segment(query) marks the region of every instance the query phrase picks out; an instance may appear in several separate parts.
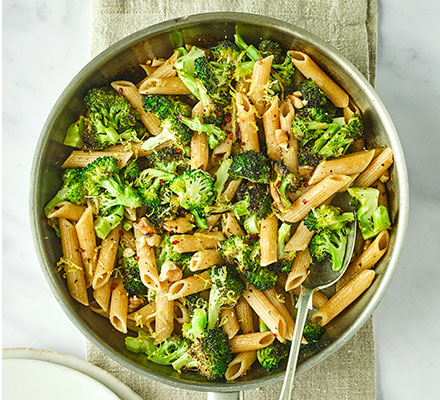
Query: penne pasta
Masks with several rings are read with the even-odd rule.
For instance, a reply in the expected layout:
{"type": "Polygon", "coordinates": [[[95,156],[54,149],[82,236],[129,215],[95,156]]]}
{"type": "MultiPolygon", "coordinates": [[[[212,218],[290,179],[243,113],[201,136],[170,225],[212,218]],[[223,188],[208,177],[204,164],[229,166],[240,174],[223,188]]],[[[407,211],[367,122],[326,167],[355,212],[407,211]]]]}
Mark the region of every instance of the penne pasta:
{"type": "Polygon", "coordinates": [[[320,163],[316,168],[312,176],[307,183],[310,185],[317,183],[330,174],[338,174],[347,175],[358,174],[365,170],[370,163],[374,156],[374,150],[367,150],[346,155],[333,160],[327,160],[320,163]]]}
{"type": "Polygon", "coordinates": [[[64,262],[63,264],[69,292],[74,299],[80,303],[87,306],[89,305],[84,274],[77,235],[73,224],[64,218],[58,218],[64,262]]]}
{"type": "Polygon", "coordinates": [[[260,265],[265,266],[273,263],[277,261],[277,245],[278,223],[278,218],[273,214],[261,220],[260,225],[260,265]]]}
{"type": "Polygon", "coordinates": [[[280,129],[279,110],[279,100],[277,95],[272,101],[269,107],[263,115],[263,121],[264,131],[267,149],[267,154],[270,159],[277,161],[281,161],[281,148],[276,142],[276,130],[280,129]]]}
{"type": "Polygon", "coordinates": [[[154,343],[157,344],[162,342],[171,336],[173,332],[174,328],[174,300],[169,299],[167,295],[167,291],[169,287],[169,284],[163,284],[160,290],[156,291],[156,301],[155,299],[156,306],[155,329],[155,334],[154,343]]]}
{"type": "Polygon", "coordinates": [[[235,217],[233,213],[230,212],[222,215],[222,231],[224,235],[228,238],[233,235],[235,235],[244,236],[245,234],[243,230],[235,217]]]}
{"type": "Polygon", "coordinates": [[[232,381],[241,377],[245,375],[257,358],[257,351],[248,351],[250,352],[245,352],[237,354],[234,358],[229,364],[227,369],[225,373],[225,377],[227,381],[232,381]]]}
{"type": "Polygon", "coordinates": [[[185,297],[191,294],[200,292],[207,289],[211,288],[211,280],[208,272],[207,271],[200,274],[196,274],[187,278],[178,281],[173,283],[170,287],[167,296],[169,300],[174,300],[185,297]]]}
{"type": "Polygon", "coordinates": [[[342,89],[312,60],[310,56],[303,52],[290,50],[288,53],[290,55],[295,66],[306,78],[311,78],[316,84],[320,88],[336,107],[346,108],[349,104],[349,95],[342,89]]]}
{"type": "Polygon", "coordinates": [[[254,105],[259,116],[263,115],[266,109],[266,102],[265,97],[269,80],[271,69],[272,64],[274,56],[270,55],[260,60],[255,62],[252,74],[251,85],[249,91],[249,96],[254,105]]]}
{"type": "Polygon", "coordinates": [[[272,344],[275,339],[275,337],[273,333],[269,331],[265,332],[259,332],[247,334],[237,335],[230,339],[229,342],[231,349],[232,353],[240,353],[259,349],[264,348],[272,344]]]}
{"type": "Polygon", "coordinates": [[[282,213],[281,219],[286,222],[297,222],[304,218],[312,208],[317,207],[334,194],[338,192],[341,188],[346,186],[351,180],[350,176],[343,175],[331,174],[315,185],[303,195],[294,202],[288,210],[282,213]]]}
{"type": "Polygon", "coordinates": [[[272,333],[276,336],[279,341],[284,342],[286,336],[287,326],[286,322],[275,306],[269,300],[262,291],[256,290],[251,284],[243,293],[244,298],[262,321],[263,321],[272,333]]]}
{"type": "Polygon", "coordinates": [[[243,151],[252,150],[257,152],[261,151],[260,150],[258,135],[258,128],[256,124],[256,116],[255,118],[256,111],[254,106],[250,103],[248,98],[245,94],[241,93],[236,93],[236,99],[237,117],[241,134],[241,139],[243,151]]]}
{"type": "Polygon", "coordinates": [[[287,281],[284,289],[288,292],[301,285],[307,277],[308,273],[308,269],[311,261],[310,254],[308,248],[304,250],[298,252],[294,260],[290,273],[288,274],[287,281]]]}
{"type": "Polygon", "coordinates": [[[284,248],[284,252],[301,251],[305,250],[308,246],[313,236],[314,232],[309,230],[304,224],[304,221],[302,220],[295,231],[295,232],[286,244],[284,248]]]}
{"type": "Polygon", "coordinates": [[[110,278],[105,284],[97,289],[93,290],[93,296],[98,305],[105,311],[108,312],[112,289],[111,288],[113,284],[113,278],[110,278]]]}
{"type": "Polygon", "coordinates": [[[92,207],[88,207],[76,224],[75,227],[77,234],[80,248],[82,249],[81,254],[87,287],[91,286],[97,262],[96,239],[93,218],[93,211],[92,207]]]}
{"type": "Polygon", "coordinates": [[[132,313],[128,314],[127,319],[130,320],[134,321],[138,321],[143,325],[147,326],[148,325],[155,320],[156,314],[156,302],[152,302],[137,310],[132,313]]]}
{"type": "Polygon", "coordinates": [[[184,217],[180,217],[173,220],[168,220],[163,223],[163,227],[167,232],[180,233],[186,233],[194,229],[195,225],[188,220],[188,219],[184,217]]]}
{"type": "Polygon", "coordinates": [[[179,77],[175,76],[176,77],[158,78],[149,77],[139,86],[139,94],[151,94],[174,95],[186,95],[191,93],[189,90],[179,77]]]}
{"type": "Polygon", "coordinates": [[[228,203],[232,200],[236,193],[242,182],[242,178],[235,180],[231,180],[223,192],[220,198],[220,201],[224,203],[228,203]]]}
{"type": "Polygon", "coordinates": [[[100,251],[95,272],[92,283],[93,289],[97,289],[105,285],[110,278],[112,274],[116,258],[116,254],[117,252],[120,235],[120,226],[116,226],[108,235],[102,242],[100,251]]]}
{"type": "Polygon", "coordinates": [[[224,261],[219,252],[214,249],[209,250],[202,250],[195,253],[191,258],[189,265],[189,269],[194,272],[204,270],[209,268],[215,265],[223,265],[224,261]]]}
{"type": "Polygon", "coordinates": [[[123,94],[140,115],[140,119],[151,135],[158,135],[162,131],[161,122],[155,114],[145,111],[143,107],[142,97],[137,88],[132,82],[126,81],[115,81],[110,84],[118,92],[123,94]]]}
{"type": "Polygon", "coordinates": [[[243,297],[241,296],[237,302],[235,309],[237,314],[238,323],[243,334],[251,333],[254,331],[253,324],[253,316],[252,309],[243,297]]]}
{"type": "Polygon", "coordinates": [[[67,201],[62,201],[55,205],[49,212],[47,216],[50,219],[58,218],[62,218],[67,219],[73,221],[78,221],[81,217],[85,211],[85,207],[71,203],[67,201]]]}
{"type": "Polygon", "coordinates": [[[345,273],[337,283],[336,287],[338,291],[346,284],[361,272],[368,269],[372,268],[380,259],[386,252],[388,248],[389,244],[389,234],[387,230],[384,230],[376,236],[376,237],[373,241],[361,255],[351,262],[345,273]]]}
{"type": "Polygon", "coordinates": [[[212,249],[217,247],[219,243],[225,240],[225,238],[221,232],[209,232],[207,233],[196,233],[193,235],[184,234],[180,235],[173,235],[170,239],[173,246],[176,251],[180,253],[191,252],[195,252],[207,249],[212,249]]]}
{"type": "MultiPolygon", "coordinates": [[[[315,291],[313,295],[312,302],[314,308],[318,309],[322,307],[328,300],[328,298],[325,294],[320,291],[315,291]]],[[[301,289],[302,288],[298,287],[292,290],[292,293],[297,297],[299,297],[301,289]]]]}
{"type": "Polygon", "coordinates": [[[223,308],[220,312],[220,324],[223,330],[228,336],[229,340],[230,339],[236,336],[240,328],[237,319],[236,312],[234,308],[223,308]]]}
{"type": "Polygon", "coordinates": [[[312,317],[312,321],[322,326],[326,325],[346,308],[362,294],[371,284],[375,276],[375,272],[372,270],[365,270],[350,281],[321,307],[312,317]]]}
{"type": "Polygon", "coordinates": [[[74,150],[64,162],[61,167],[65,169],[66,168],[82,168],[86,166],[90,163],[94,161],[98,158],[107,156],[111,156],[117,159],[119,168],[123,168],[134,154],[133,151],[123,151],[121,145],[117,148],[122,150],[116,150],[113,151],[109,148],[104,151],[80,151],[74,150]]]}
{"type": "Polygon", "coordinates": [[[195,132],[192,137],[191,142],[191,165],[192,169],[199,169],[206,170],[208,165],[209,159],[209,148],[206,134],[202,132],[195,132]]]}
{"type": "Polygon", "coordinates": [[[287,143],[287,147],[281,146],[281,157],[282,161],[286,166],[289,170],[297,176],[299,176],[298,155],[298,144],[293,134],[292,127],[293,120],[295,116],[295,110],[290,100],[286,100],[280,104],[280,128],[286,133],[288,141],[287,143]]]}
{"type": "Polygon", "coordinates": [[[161,78],[167,78],[172,77],[176,75],[176,71],[174,67],[175,62],[180,55],[177,49],[170,58],[168,58],[165,62],[158,65],[157,69],[151,73],[142,85],[139,86],[139,92],[142,93],[144,86],[148,86],[148,82],[150,79],[161,78]]]}
{"type": "Polygon", "coordinates": [[[123,333],[127,333],[127,324],[128,302],[128,296],[121,279],[117,279],[112,286],[110,305],[109,314],[109,319],[114,328],[123,333]]]}
{"type": "Polygon", "coordinates": [[[384,174],[391,165],[393,161],[393,154],[391,148],[385,148],[377,157],[373,159],[366,169],[360,174],[354,182],[353,186],[358,187],[366,187],[370,186],[384,174]]]}

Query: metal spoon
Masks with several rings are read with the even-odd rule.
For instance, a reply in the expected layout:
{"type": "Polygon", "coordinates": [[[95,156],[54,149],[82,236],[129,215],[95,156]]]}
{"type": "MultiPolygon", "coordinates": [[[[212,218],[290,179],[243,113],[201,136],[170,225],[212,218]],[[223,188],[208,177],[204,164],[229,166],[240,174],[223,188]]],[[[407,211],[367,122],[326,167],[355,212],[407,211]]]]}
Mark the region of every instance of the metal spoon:
{"type": "MultiPolygon", "coordinates": [[[[348,234],[346,248],[342,268],[338,271],[333,271],[332,267],[331,260],[325,260],[321,262],[313,262],[309,267],[309,273],[306,279],[301,286],[301,291],[296,305],[297,311],[294,334],[292,342],[284,381],[280,397],[280,400],[290,400],[292,392],[297,362],[304,328],[308,312],[312,307],[312,298],[315,291],[324,289],[336,283],[341,277],[347,268],[353,252],[356,235],[356,218],[350,225],[350,233],[348,234]]],[[[344,192],[336,196],[332,201],[332,205],[340,207],[344,212],[354,212],[355,208],[350,203],[350,197],[348,193],[344,192]]]]}

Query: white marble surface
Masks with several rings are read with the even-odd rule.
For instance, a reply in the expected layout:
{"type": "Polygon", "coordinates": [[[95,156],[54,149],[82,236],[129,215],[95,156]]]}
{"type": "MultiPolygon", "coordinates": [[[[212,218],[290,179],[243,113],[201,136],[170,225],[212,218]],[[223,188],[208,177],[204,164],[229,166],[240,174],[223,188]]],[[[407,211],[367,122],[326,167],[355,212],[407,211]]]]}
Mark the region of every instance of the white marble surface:
{"type": "MultiPolygon", "coordinates": [[[[378,71],[377,90],[388,108],[398,129],[407,160],[411,187],[411,208],[408,235],[399,268],[388,292],[375,313],[375,332],[377,347],[378,399],[439,399],[440,353],[438,334],[440,330],[440,272],[438,268],[438,251],[440,243],[440,190],[439,171],[440,141],[438,121],[440,77],[439,26],[440,4],[437,0],[414,1],[389,0],[380,2],[378,71]]],[[[40,130],[51,107],[64,87],[89,59],[91,13],[89,0],[70,1],[66,0],[4,0],[3,5],[3,300],[3,347],[32,347],[56,350],[83,358],[85,352],[84,339],[64,314],[52,295],[39,267],[32,241],[28,216],[28,183],[33,152],[40,130]]]]}

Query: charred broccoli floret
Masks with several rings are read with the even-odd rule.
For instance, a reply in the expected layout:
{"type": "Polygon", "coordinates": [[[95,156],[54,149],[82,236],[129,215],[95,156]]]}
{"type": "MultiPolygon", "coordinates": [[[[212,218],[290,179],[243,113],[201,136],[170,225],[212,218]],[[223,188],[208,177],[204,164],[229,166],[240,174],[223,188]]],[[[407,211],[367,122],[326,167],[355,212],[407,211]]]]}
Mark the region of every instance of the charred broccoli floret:
{"type": "Polygon", "coordinates": [[[241,52],[236,44],[228,40],[224,40],[219,43],[214,47],[210,49],[210,60],[224,64],[230,65],[236,64],[240,58],[241,52]]]}
{"type": "Polygon", "coordinates": [[[263,154],[252,150],[248,150],[235,156],[229,170],[229,174],[232,179],[236,179],[243,178],[256,183],[269,183],[270,171],[270,163],[268,158],[263,154]]]}
{"type": "Polygon", "coordinates": [[[304,348],[308,347],[313,344],[318,342],[321,337],[325,332],[325,328],[320,326],[319,324],[308,321],[307,320],[304,328],[303,335],[303,336],[307,342],[307,344],[302,344],[301,347],[304,348]]]}
{"type": "Polygon", "coordinates": [[[261,55],[264,58],[271,55],[274,55],[273,64],[281,64],[283,61],[283,54],[284,52],[282,47],[281,44],[275,41],[266,39],[260,42],[258,48],[261,55]]]}
{"type": "Polygon", "coordinates": [[[272,161],[272,169],[270,183],[270,190],[275,203],[280,210],[288,209],[291,205],[291,202],[287,196],[287,191],[294,191],[298,189],[302,181],[294,174],[289,171],[285,165],[281,162],[276,161],[272,161]]]}
{"type": "Polygon", "coordinates": [[[283,63],[275,63],[275,58],[272,66],[272,70],[273,70],[271,79],[272,81],[271,89],[275,92],[273,93],[280,95],[282,101],[287,94],[293,91],[294,78],[295,70],[296,70],[290,55],[287,55],[283,63]]]}
{"type": "Polygon", "coordinates": [[[128,294],[133,296],[144,295],[147,293],[147,289],[141,280],[140,275],[138,262],[137,262],[135,257],[121,257],[121,261],[123,280],[124,287],[128,293],[128,294]]]}
{"type": "Polygon", "coordinates": [[[348,223],[354,220],[354,216],[352,212],[343,213],[341,209],[337,207],[329,205],[323,205],[319,207],[311,210],[310,210],[307,216],[304,220],[304,225],[311,231],[319,232],[319,231],[324,229],[337,230],[343,229],[348,223]]]}
{"type": "Polygon", "coordinates": [[[149,162],[151,167],[171,174],[176,174],[182,172],[188,168],[189,162],[188,158],[186,158],[184,153],[181,149],[177,148],[166,147],[155,152],[149,157],[149,162]]]}

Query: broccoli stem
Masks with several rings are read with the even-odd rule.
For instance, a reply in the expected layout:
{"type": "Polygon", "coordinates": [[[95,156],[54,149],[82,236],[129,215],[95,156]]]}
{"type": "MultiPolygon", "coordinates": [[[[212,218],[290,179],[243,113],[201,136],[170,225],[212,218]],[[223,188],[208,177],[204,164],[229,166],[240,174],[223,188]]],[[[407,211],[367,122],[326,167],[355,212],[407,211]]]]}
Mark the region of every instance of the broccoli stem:
{"type": "Polygon", "coordinates": [[[192,213],[194,217],[197,227],[201,228],[202,229],[208,229],[208,226],[205,218],[202,217],[194,210],[193,209],[192,213]]]}
{"type": "Polygon", "coordinates": [[[220,310],[223,304],[221,300],[219,291],[214,288],[211,288],[210,293],[209,299],[208,314],[208,329],[213,329],[218,321],[220,310]]]}
{"type": "Polygon", "coordinates": [[[136,353],[140,353],[142,352],[148,355],[154,352],[158,348],[154,344],[154,340],[146,335],[144,332],[140,331],[138,333],[138,337],[125,337],[125,343],[127,350],[136,353]]]}
{"type": "Polygon", "coordinates": [[[289,240],[291,228],[291,225],[286,223],[282,223],[278,231],[278,257],[279,259],[283,258],[285,254],[284,249],[285,243],[289,240]]]}
{"type": "Polygon", "coordinates": [[[262,58],[257,49],[252,45],[247,45],[243,39],[239,34],[238,31],[234,36],[236,45],[242,50],[246,51],[246,53],[251,60],[256,61],[260,60],[262,58]]]}
{"type": "Polygon", "coordinates": [[[193,358],[187,354],[182,355],[182,356],[172,363],[172,367],[177,371],[180,372],[183,368],[187,369],[191,369],[199,367],[198,366],[198,361],[193,358]]]}
{"type": "Polygon", "coordinates": [[[219,168],[216,172],[215,174],[216,176],[216,180],[213,189],[216,194],[217,194],[217,198],[220,197],[223,191],[224,186],[229,176],[228,172],[230,167],[232,163],[232,158],[228,158],[228,159],[222,161],[222,162],[219,168]]]}

